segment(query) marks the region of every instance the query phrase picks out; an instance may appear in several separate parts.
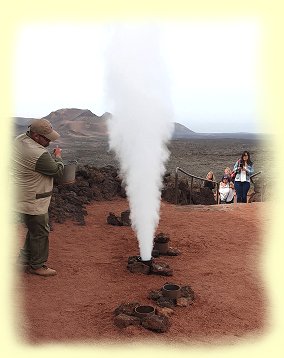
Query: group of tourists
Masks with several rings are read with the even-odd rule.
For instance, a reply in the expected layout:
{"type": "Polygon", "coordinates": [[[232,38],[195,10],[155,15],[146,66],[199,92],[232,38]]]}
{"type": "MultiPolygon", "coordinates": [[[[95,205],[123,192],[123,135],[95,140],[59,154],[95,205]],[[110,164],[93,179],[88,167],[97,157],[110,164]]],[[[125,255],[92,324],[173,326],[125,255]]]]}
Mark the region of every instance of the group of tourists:
{"type": "MultiPolygon", "coordinates": [[[[254,172],[253,163],[250,158],[250,154],[248,151],[244,151],[241,156],[234,165],[233,170],[227,166],[225,169],[218,189],[220,197],[220,204],[228,204],[234,202],[235,193],[236,193],[237,203],[247,203],[247,195],[250,188],[250,180],[251,176],[254,172]]],[[[206,181],[204,183],[204,187],[207,187],[213,191],[215,188],[215,177],[213,171],[209,171],[206,177],[206,181]]]]}

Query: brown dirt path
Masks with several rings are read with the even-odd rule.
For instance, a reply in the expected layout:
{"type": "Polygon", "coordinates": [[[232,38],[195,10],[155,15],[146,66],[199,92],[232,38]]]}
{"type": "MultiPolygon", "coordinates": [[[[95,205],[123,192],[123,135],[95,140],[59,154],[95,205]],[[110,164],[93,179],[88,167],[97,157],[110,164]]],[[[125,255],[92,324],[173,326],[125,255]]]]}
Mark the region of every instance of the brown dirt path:
{"type": "MultiPolygon", "coordinates": [[[[14,303],[22,314],[22,320],[18,320],[19,329],[27,342],[34,344],[62,342],[117,343],[125,343],[149,340],[158,343],[173,344],[236,343],[244,340],[249,336],[260,335],[265,332],[268,301],[260,269],[264,238],[262,234],[265,207],[266,203],[239,204],[212,206],[177,206],[162,202],[160,223],[157,232],[164,232],[172,238],[169,245],[182,251],[180,256],[158,258],[169,264],[174,271],[174,275],[170,277],[129,273],[126,267],[128,257],[139,254],[135,235],[130,227],[118,227],[109,225],[105,222],[110,211],[118,215],[129,207],[125,198],[111,201],[95,202],[87,207],[86,227],[67,222],[63,224],[55,224],[50,236],[50,247],[49,266],[57,270],[57,276],[45,278],[25,273],[19,273],[15,285],[15,291],[22,299],[14,303]],[[196,296],[194,303],[188,307],[176,307],[171,318],[171,326],[168,332],[159,334],[145,329],[141,326],[130,326],[121,330],[113,324],[113,312],[121,303],[137,301],[142,304],[155,304],[147,298],[149,290],[159,290],[167,280],[182,285],[190,285],[196,296]]],[[[20,229],[21,237],[19,245],[23,242],[24,231],[20,229]]]]}

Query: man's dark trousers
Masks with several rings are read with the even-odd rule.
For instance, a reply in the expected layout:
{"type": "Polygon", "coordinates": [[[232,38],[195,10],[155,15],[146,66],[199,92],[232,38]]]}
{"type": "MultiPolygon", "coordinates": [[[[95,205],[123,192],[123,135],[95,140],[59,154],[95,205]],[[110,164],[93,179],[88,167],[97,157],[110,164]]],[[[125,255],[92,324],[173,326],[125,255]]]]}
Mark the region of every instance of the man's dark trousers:
{"type": "Polygon", "coordinates": [[[48,258],[49,248],[49,234],[50,230],[49,223],[49,218],[48,213],[40,215],[31,215],[22,213],[20,214],[23,221],[26,225],[28,230],[26,235],[26,239],[23,247],[20,251],[20,261],[24,264],[29,264],[33,269],[37,269],[43,266],[46,262],[48,258]]]}

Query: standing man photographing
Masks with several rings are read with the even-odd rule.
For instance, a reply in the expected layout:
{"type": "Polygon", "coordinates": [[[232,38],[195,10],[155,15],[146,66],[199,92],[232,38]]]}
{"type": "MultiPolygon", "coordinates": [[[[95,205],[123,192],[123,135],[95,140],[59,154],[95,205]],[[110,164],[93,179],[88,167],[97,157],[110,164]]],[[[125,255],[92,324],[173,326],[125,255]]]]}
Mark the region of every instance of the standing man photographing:
{"type": "Polygon", "coordinates": [[[49,252],[49,231],[50,233],[48,210],[50,204],[53,186],[53,178],[63,176],[64,165],[61,156],[61,148],[55,148],[52,155],[48,152],[47,148],[51,142],[61,137],[52,127],[50,122],[45,119],[39,119],[32,122],[27,132],[16,137],[14,144],[13,165],[13,174],[16,193],[15,211],[19,213],[28,230],[23,248],[20,250],[19,261],[21,265],[28,266],[26,271],[32,274],[43,276],[51,276],[56,275],[56,271],[46,266],[49,252]]]}

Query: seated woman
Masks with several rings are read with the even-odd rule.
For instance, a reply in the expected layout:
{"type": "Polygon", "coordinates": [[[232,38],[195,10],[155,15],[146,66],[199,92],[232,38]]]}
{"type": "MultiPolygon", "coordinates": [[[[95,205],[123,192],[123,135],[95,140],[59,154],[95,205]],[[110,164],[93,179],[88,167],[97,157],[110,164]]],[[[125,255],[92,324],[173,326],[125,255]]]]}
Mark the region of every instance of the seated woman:
{"type": "Polygon", "coordinates": [[[229,183],[231,181],[232,171],[230,167],[226,167],[224,170],[224,175],[227,175],[228,177],[229,183]]]}
{"type": "Polygon", "coordinates": [[[222,182],[221,180],[219,187],[220,199],[220,204],[224,204],[233,203],[234,201],[234,187],[232,181],[230,184],[228,175],[224,175],[222,178],[222,182]]]}
{"type": "Polygon", "coordinates": [[[207,181],[204,181],[204,187],[208,187],[209,189],[213,191],[214,188],[215,190],[215,183],[212,181],[215,181],[215,177],[213,171],[209,171],[206,176],[207,181]]]}

